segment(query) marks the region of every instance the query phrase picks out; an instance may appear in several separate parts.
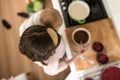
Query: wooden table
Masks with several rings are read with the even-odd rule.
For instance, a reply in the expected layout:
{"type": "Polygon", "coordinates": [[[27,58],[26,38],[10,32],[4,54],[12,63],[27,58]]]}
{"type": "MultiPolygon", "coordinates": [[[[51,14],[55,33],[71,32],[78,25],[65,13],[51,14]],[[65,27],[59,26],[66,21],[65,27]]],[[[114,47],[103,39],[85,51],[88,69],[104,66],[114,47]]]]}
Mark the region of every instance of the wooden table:
{"type": "Polygon", "coordinates": [[[76,46],[73,42],[71,36],[73,31],[76,29],[82,27],[80,28],[85,28],[90,31],[91,35],[91,40],[90,45],[88,49],[84,54],[85,54],[87,60],[85,60],[79,59],[74,62],[75,64],[76,70],[78,71],[92,68],[94,65],[99,64],[96,60],[96,54],[97,54],[92,48],[92,46],[93,42],[97,41],[101,42],[104,46],[104,50],[102,51],[103,53],[108,55],[109,59],[109,63],[115,61],[120,60],[120,42],[116,33],[114,29],[114,27],[111,20],[107,18],[108,19],[105,19],[97,21],[82,25],[74,26],[66,29],[66,34],[70,48],[71,52],[71,54],[74,50],[79,51],[80,51],[80,47],[76,46]],[[94,61],[95,64],[92,64],[87,61],[90,60],[94,61]]]}

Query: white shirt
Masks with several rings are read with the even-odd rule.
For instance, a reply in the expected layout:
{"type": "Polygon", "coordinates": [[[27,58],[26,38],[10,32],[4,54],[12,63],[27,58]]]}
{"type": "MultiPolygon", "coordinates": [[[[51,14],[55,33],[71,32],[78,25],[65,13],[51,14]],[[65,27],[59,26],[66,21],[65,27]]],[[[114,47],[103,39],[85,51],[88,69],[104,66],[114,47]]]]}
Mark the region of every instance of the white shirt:
{"type": "MultiPolygon", "coordinates": [[[[50,56],[51,57],[47,60],[47,64],[49,65],[44,65],[40,63],[42,62],[36,61],[34,63],[38,64],[38,65],[43,67],[44,72],[49,75],[55,75],[64,70],[69,66],[64,62],[59,62],[60,58],[62,58],[64,56],[65,52],[65,48],[62,39],[59,45],[56,49],[55,51],[56,53],[54,55],[50,56]]],[[[40,11],[36,13],[31,16],[28,20],[24,21],[24,23],[20,26],[19,31],[20,34],[19,35],[21,36],[25,30],[29,27],[33,25],[44,25],[39,21],[40,17],[41,11],[40,11]]]]}
{"type": "Polygon", "coordinates": [[[40,22],[39,18],[40,20],[40,15],[43,10],[42,10],[40,11],[39,11],[31,16],[28,20],[24,21],[22,25],[20,26],[19,31],[19,35],[22,36],[23,32],[29,27],[33,25],[44,25],[40,22]]]}
{"type": "Polygon", "coordinates": [[[40,64],[42,63],[37,61],[33,63],[37,63],[38,65],[43,67],[45,73],[49,75],[55,75],[64,70],[69,66],[64,62],[59,62],[60,58],[62,58],[64,56],[65,52],[63,41],[61,41],[60,44],[55,51],[56,53],[53,55],[46,61],[48,64],[47,66],[40,64]]]}

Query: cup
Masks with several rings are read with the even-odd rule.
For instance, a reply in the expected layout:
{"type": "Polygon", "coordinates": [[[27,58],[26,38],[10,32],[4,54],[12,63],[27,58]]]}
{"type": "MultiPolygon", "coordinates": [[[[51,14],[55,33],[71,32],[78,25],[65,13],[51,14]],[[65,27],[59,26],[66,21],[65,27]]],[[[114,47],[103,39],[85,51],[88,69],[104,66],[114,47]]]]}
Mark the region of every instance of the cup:
{"type": "Polygon", "coordinates": [[[89,43],[90,43],[91,39],[91,35],[89,31],[87,29],[83,28],[78,28],[74,30],[72,34],[72,41],[78,46],[84,46],[89,43]]]}

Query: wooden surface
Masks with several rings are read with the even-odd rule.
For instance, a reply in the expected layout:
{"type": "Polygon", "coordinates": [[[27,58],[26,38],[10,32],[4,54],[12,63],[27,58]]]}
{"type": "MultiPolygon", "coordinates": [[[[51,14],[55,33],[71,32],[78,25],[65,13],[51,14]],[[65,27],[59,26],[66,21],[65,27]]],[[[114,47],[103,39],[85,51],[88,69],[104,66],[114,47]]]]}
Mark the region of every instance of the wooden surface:
{"type": "Polygon", "coordinates": [[[75,28],[79,28],[81,27],[85,28],[90,31],[91,35],[91,40],[90,45],[88,49],[84,54],[86,57],[86,59],[84,60],[79,59],[75,61],[76,68],[78,71],[81,70],[88,69],[92,67],[97,64],[98,64],[96,60],[96,52],[90,47],[92,47],[92,43],[96,41],[97,41],[101,42],[104,46],[104,48],[103,53],[108,55],[109,59],[109,62],[114,62],[112,61],[120,60],[120,42],[117,35],[116,34],[115,29],[114,31],[114,27],[111,20],[109,19],[106,19],[102,20],[94,22],[88,23],[89,24],[80,25],[69,28],[66,29],[66,33],[68,41],[70,46],[71,52],[75,51],[73,50],[80,51],[80,47],[76,46],[73,42],[71,37],[73,30],[77,29],[75,28]],[[91,60],[95,62],[95,64],[92,64],[87,61],[90,60],[91,60]]]}
{"type": "MultiPolygon", "coordinates": [[[[57,75],[52,77],[53,76],[49,76],[44,73],[42,68],[31,62],[33,61],[30,60],[19,52],[18,46],[19,42],[19,34],[18,36],[19,30],[18,32],[19,28],[19,27],[26,19],[16,15],[18,14],[16,13],[24,11],[26,12],[25,7],[26,5],[25,0],[0,0],[0,22],[2,19],[6,19],[12,26],[13,27],[9,30],[8,30],[3,26],[1,22],[0,23],[0,80],[4,77],[7,78],[11,76],[15,76],[21,73],[25,72],[27,72],[25,73],[30,72],[29,79],[30,80],[63,80],[67,75],[69,71],[70,70],[65,70],[65,71],[57,75]]],[[[44,0],[44,8],[51,7],[52,7],[51,0],[44,0]]]]}

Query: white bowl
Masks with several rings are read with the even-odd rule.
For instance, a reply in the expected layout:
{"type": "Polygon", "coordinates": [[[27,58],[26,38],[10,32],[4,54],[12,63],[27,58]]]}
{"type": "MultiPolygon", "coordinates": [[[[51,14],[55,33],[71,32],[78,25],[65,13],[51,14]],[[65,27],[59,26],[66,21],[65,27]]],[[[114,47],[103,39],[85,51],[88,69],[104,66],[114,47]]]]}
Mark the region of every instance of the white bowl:
{"type": "Polygon", "coordinates": [[[90,9],[87,3],[83,1],[74,1],[69,5],[68,10],[68,12],[71,17],[72,18],[76,20],[81,20],[85,19],[89,16],[90,10],[90,9]]]}
{"type": "Polygon", "coordinates": [[[84,45],[90,43],[91,39],[91,35],[89,31],[87,29],[83,28],[79,28],[75,29],[72,33],[72,39],[75,44],[79,46],[82,45],[84,45]],[[88,34],[88,38],[87,42],[83,43],[80,43],[79,45],[79,43],[75,41],[74,36],[77,31],[84,31],[88,34]]]}

